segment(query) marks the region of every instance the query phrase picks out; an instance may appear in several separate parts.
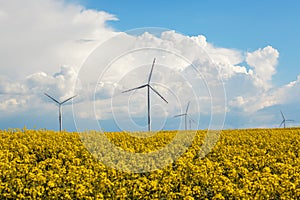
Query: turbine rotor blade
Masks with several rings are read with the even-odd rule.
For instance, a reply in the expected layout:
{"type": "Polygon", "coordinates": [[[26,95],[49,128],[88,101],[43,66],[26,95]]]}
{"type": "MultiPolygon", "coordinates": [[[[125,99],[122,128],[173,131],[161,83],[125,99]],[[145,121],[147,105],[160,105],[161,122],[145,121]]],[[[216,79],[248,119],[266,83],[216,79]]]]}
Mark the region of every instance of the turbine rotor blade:
{"type": "Polygon", "coordinates": [[[280,111],[283,119],[285,120],[285,117],[281,110],[280,111]]]}
{"type": "Polygon", "coordinates": [[[284,121],[288,122],[286,121],[290,122],[294,122],[296,120],[288,120],[290,119],[284,121]]]}
{"type": "Polygon", "coordinates": [[[196,121],[192,119],[189,115],[187,115],[188,117],[192,122],[196,124],[196,121]]]}
{"type": "Polygon", "coordinates": [[[149,85],[152,75],[154,66],[156,59],[155,57],[153,61],[153,62],[150,73],[148,79],[148,83],[149,85]]]}
{"type": "Polygon", "coordinates": [[[189,105],[190,105],[190,101],[189,101],[186,108],[186,115],[188,113],[189,105]]]}
{"type": "Polygon", "coordinates": [[[134,88],[123,91],[121,92],[123,93],[130,92],[131,91],[140,89],[145,87],[149,85],[147,84],[134,88]]]}
{"type": "Polygon", "coordinates": [[[180,115],[175,115],[174,118],[184,116],[187,114],[178,114],[180,115]]]}
{"type": "Polygon", "coordinates": [[[283,120],[280,125],[279,127],[281,127],[285,122],[285,120],[283,120]]]}
{"type": "Polygon", "coordinates": [[[61,102],[60,104],[63,104],[68,101],[72,99],[78,95],[75,95],[61,102]]]}
{"type": "Polygon", "coordinates": [[[45,93],[44,94],[55,102],[59,104],[61,103],[54,98],[49,95],[50,94],[45,93]]]}
{"type": "Polygon", "coordinates": [[[159,96],[167,103],[169,102],[160,94],[159,93],[159,92],[154,89],[151,85],[147,85],[159,96]]]}

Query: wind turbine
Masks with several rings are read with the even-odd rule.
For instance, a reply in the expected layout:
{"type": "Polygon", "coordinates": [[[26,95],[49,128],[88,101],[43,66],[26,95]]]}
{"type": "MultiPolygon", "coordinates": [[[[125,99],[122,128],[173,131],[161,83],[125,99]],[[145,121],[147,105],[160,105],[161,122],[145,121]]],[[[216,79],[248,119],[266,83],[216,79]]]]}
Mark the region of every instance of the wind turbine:
{"type": "Polygon", "coordinates": [[[191,127],[191,122],[194,121],[192,122],[196,123],[193,119],[188,116],[188,111],[190,103],[190,100],[187,105],[185,113],[184,113],[177,115],[173,116],[176,117],[180,117],[184,116],[185,118],[185,130],[187,130],[187,117],[189,117],[190,129],[191,127]]]}
{"type": "Polygon", "coordinates": [[[280,125],[279,127],[281,127],[283,123],[285,129],[286,127],[286,122],[292,122],[295,120],[286,119],[282,111],[280,111],[282,116],[283,120],[280,125]]]}
{"type": "Polygon", "coordinates": [[[153,71],[154,66],[156,59],[157,58],[154,58],[150,73],[148,78],[148,82],[145,84],[138,87],[137,87],[123,91],[122,93],[124,93],[135,90],[141,89],[145,87],[147,87],[147,96],[148,112],[148,130],[150,133],[151,129],[151,123],[150,108],[151,104],[150,106],[150,89],[154,92],[163,100],[167,103],[169,102],[157,91],[152,87],[150,83],[153,71]]]}
{"type": "Polygon", "coordinates": [[[50,94],[44,93],[45,95],[58,104],[59,108],[59,128],[61,129],[59,129],[61,132],[62,128],[62,106],[63,104],[77,96],[78,95],[75,95],[61,102],[60,102],[54,98],[49,95],[50,94]]]}

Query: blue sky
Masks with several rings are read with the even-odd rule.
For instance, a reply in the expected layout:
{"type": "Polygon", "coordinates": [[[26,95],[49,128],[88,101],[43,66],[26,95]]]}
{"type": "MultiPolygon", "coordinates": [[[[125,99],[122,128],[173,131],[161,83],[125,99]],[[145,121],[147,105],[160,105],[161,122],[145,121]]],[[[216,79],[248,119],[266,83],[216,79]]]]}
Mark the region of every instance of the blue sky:
{"type": "MultiPolygon", "coordinates": [[[[287,117],[297,121],[290,126],[300,126],[300,50],[300,22],[300,2],[295,0],[279,1],[268,0],[262,1],[245,1],[231,0],[227,1],[165,0],[144,1],[136,0],[120,1],[98,0],[46,0],[42,1],[28,0],[14,0],[0,2],[0,114],[0,129],[20,127],[58,129],[57,114],[57,107],[42,94],[46,92],[63,101],[77,92],[86,93],[75,98],[73,107],[69,104],[64,106],[63,125],[67,130],[75,130],[74,116],[87,128],[94,127],[95,118],[100,121],[104,130],[112,131],[121,129],[129,121],[122,111],[129,106],[134,123],[131,127],[142,127],[141,130],[146,130],[146,117],[144,101],[139,101],[145,97],[143,92],[121,97],[112,108],[110,101],[114,95],[112,91],[120,91],[142,83],[147,75],[153,59],[153,54],[130,58],[126,56],[118,61],[122,64],[108,75],[106,79],[99,81],[99,73],[107,63],[101,63],[110,52],[120,51],[130,44],[131,38],[126,36],[127,40],[123,40],[119,34],[136,28],[155,27],[165,28],[173,31],[165,32],[158,36],[143,34],[136,46],[151,45],[160,48],[164,47],[176,50],[198,68],[207,72],[207,76],[216,74],[216,68],[220,68],[226,92],[226,119],[223,128],[274,127],[278,127],[282,119],[279,111],[283,110],[287,117]],[[205,66],[201,65],[201,50],[205,50],[215,63],[205,66]],[[82,80],[92,81],[82,85],[85,91],[76,91],[76,83],[81,75],[82,80]],[[94,73],[84,71],[92,62],[101,62],[96,68],[91,68],[94,73]],[[127,79],[137,73],[133,68],[134,64],[142,66],[136,78],[127,79]],[[88,96],[89,90],[94,91],[97,99],[91,102],[88,96]],[[96,111],[89,111],[85,105],[94,102],[96,111]],[[111,109],[115,109],[119,116],[112,116],[111,109]],[[130,98],[134,101],[127,105],[130,98]],[[89,87],[94,84],[94,89],[89,87]]],[[[183,121],[171,117],[182,111],[188,101],[187,94],[183,93],[181,105],[162,105],[160,101],[154,97],[153,121],[157,122],[157,129],[161,128],[160,121],[165,121],[164,129],[172,129],[183,128],[183,121]],[[162,119],[160,113],[165,113],[162,119]]],[[[174,65],[173,72],[189,75],[191,67],[181,60],[165,61],[163,53],[158,56],[153,82],[168,83],[171,78],[162,76],[165,72],[161,69],[163,65],[174,65]]],[[[201,112],[193,106],[191,115],[199,121],[199,127],[205,129],[210,122],[210,112],[204,99],[206,94],[201,94],[203,98],[194,101],[191,105],[201,105],[201,112]]],[[[172,90],[180,90],[183,84],[179,77],[170,80],[174,83],[168,90],[161,87],[155,86],[170,99],[172,90]]],[[[199,90],[203,89],[196,78],[191,77],[190,85],[196,84],[199,90]]],[[[221,103],[217,113],[216,118],[222,118],[221,103]]],[[[224,103],[223,96],[216,94],[215,98],[224,103]]],[[[206,83],[210,85],[212,80],[208,78],[206,83]]]]}

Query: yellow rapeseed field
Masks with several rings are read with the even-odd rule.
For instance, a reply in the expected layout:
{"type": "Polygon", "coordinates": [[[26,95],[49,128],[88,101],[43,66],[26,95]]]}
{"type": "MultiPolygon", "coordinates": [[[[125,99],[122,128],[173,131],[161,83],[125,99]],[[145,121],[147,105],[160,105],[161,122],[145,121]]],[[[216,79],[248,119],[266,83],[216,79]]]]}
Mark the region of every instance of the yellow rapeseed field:
{"type": "MultiPolygon", "coordinates": [[[[97,150],[89,152],[83,144],[79,133],[59,132],[44,130],[14,130],[0,131],[0,199],[300,199],[300,129],[294,129],[265,129],[231,130],[222,131],[218,141],[211,151],[203,158],[199,157],[199,151],[203,142],[206,131],[198,131],[191,146],[179,159],[161,169],[150,172],[136,173],[124,172],[103,164],[97,160],[93,154],[97,154],[97,150]]],[[[119,148],[129,152],[142,153],[147,153],[155,151],[163,147],[172,141],[177,132],[171,131],[162,131],[149,138],[137,138],[121,132],[117,133],[105,133],[106,137],[119,148]]],[[[99,142],[90,145],[96,148],[99,142]]],[[[114,161],[113,154],[108,157],[114,161]]],[[[85,138],[89,137],[88,131],[85,138]]]]}

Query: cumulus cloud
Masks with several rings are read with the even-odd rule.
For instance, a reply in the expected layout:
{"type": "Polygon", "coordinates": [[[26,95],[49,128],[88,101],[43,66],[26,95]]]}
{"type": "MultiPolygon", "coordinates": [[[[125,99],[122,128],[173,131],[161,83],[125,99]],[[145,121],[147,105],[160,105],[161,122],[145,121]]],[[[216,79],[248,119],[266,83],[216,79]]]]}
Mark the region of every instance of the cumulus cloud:
{"type": "Polygon", "coordinates": [[[77,74],[74,68],[69,66],[61,66],[60,71],[52,75],[48,75],[47,73],[43,72],[38,72],[26,77],[25,83],[24,83],[27,88],[27,90],[31,92],[32,93],[38,94],[42,92],[48,92],[62,99],[66,98],[74,94],[74,86],[76,81],[77,75],[77,74]]]}
{"type": "Polygon", "coordinates": [[[53,73],[57,71],[59,66],[66,64],[79,67],[91,50],[104,40],[110,37],[114,32],[105,24],[109,20],[116,20],[116,17],[105,12],[85,9],[82,6],[68,3],[62,0],[47,0],[43,1],[31,0],[25,1],[17,0],[11,1],[1,1],[0,12],[1,36],[0,45],[1,64],[0,73],[11,78],[19,78],[36,72],[42,69],[47,73],[53,73]]]}
{"type": "Polygon", "coordinates": [[[255,83],[259,86],[264,87],[262,88],[268,89],[271,87],[271,83],[272,77],[276,72],[276,67],[278,63],[279,51],[270,46],[264,47],[266,48],[256,50],[256,51],[249,53],[247,53],[246,60],[247,64],[251,67],[252,67],[256,78],[255,83]]]}
{"type": "Polygon", "coordinates": [[[276,98],[280,104],[295,104],[299,103],[300,95],[299,93],[300,89],[300,75],[298,75],[297,80],[291,82],[281,87],[277,88],[273,91],[274,97],[276,94],[276,98]]]}
{"type": "Polygon", "coordinates": [[[3,114],[3,116],[10,115],[19,115],[23,112],[29,112],[33,114],[36,113],[45,113],[51,109],[48,104],[49,100],[45,97],[43,93],[46,92],[58,100],[61,101],[74,95],[74,87],[77,75],[72,67],[62,66],[59,72],[55,74],[50,75],[44,72],[38,72],[26,77],[22,79],[17,82],[7,79],[0,79],[0,110],[3,114]]]}

